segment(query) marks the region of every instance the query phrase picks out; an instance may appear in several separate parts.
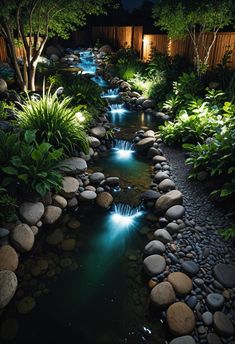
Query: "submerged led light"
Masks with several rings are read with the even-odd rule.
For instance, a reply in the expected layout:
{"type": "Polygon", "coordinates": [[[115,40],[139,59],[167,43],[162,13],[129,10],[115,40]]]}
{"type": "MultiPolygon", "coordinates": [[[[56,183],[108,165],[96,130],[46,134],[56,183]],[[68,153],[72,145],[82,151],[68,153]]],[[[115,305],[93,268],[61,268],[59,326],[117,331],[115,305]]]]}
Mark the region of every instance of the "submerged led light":
{"type": "Polygon", "coordinates": [[[117,154],[118,154],[120,158],[122,158],[126,159],[131,157],[134,152],[135,151],[129,150],[117,150],[117,154]]]}
{"type": "Polygon", "coordinates": [[[117,215],[116,213],[112,215],[112,219],[115,223],[127,226],[130,225],[130,224],[133,220],[131,216],[125,216],[118,214],[117,215]]]}
{"type": "Polygon", "coordinates": [[[125,104],[112,104],[110,105],[109,106],[109,112],[112,114],[123,114],[127,112],[129,110],[125,109],[125,104]]]}
{"type": "Polygon", "coordinates": [[[125,204],[120,203],[114,206],[114,211],[111,215],[111,220],[115,225],[117,230],[128,229],[135,224],[135,222],[136,218],[141,216],[143,215],[143,211],[141,210],[141,206],[135,208],[130,206],[131,205],[125,204]]]}

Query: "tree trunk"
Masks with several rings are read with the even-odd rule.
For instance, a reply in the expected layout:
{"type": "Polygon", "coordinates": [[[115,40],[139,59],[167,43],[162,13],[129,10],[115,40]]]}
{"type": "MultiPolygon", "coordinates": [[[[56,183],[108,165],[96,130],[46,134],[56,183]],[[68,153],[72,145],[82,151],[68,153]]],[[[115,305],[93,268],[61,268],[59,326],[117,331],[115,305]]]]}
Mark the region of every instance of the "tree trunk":
{"type": "Polygon", "coordinates": [[[29,88],[31,91],[35,91],[36,89],[35,85],[36,73],[36,68],[37,64],[33,63],[35,64],[30,64],[29,68],[28,69],[28,74],[29,88]]]}

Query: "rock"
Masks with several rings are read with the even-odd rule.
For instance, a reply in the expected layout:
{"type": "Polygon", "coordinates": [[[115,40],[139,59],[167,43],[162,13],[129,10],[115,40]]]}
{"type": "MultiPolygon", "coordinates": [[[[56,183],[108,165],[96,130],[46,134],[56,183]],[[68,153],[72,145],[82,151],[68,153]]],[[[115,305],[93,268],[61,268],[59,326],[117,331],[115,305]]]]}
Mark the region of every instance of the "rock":
{"type": "MultiPolygon", "coordinates": [[[[155,156],[159,154],[159,149],[156,148],[152,146],[153,147],[150,147],[147,154],[147,158],[150,159],[151,159],[155,156]]],[[[161,170],[161,166],[160,164],[160,168],[161,170]]]]}
{"type": "Polygon", "coordinates": [[[65,177],[63,178],[62,187],[60,191],[61,195],[65,197],[70,199],[74,197],[77,193],[79,188],[79,181],[76,179],[72,177],[65,177]]]}
{"type": "Polygon", "coordinates": [[[79,220],[75,219],[71,219],[68,223],[67,226],[68,224],[68,228],[75,230],[79,228],[80,228],[81,224],[79,220]]]}
{"type": "Polygon", "coordinates": [[[194,309],[197,304],[198,300],[196,296],[193,295],[189,297],[186,302],[188,306],[192,309],[194,309]]]}
{"type": "Polygon", "coordinates": [[[8,88],[7,85],[6,81],[4,79],[0,78],[0,93],[2,93],[6,92],[8,88]]]}
{"type": "Polygon", "coordinates": [[[75,175],[80,174],[86,171],[87,169],[87,163],[84,159],[77,157],[70,157],[72,158],[65,159],[62,163],[63,167],[60,170],[64,172],[69,175],[75,175]]]}
{"type": "Polygon", "coordinates": [[[97,205],[104,209],[108,209],[111,205],[113,202],[113,197],[110,193],[106,192],[103,192],[99,193],[96,199],[96,201],[97,205]]]}
{"type": "Polygon", "coordinates": [[[155,138],[155,134],[153,130],[148,130],[144,133],[143,137],[145,138],[150,137],[155,138]]]}
{"type": "Polygon", "coordinates": [[[17,247],[18,248],[23,251],[30,251],[32,248],[33,247],[35,238],[33,233],[30,227],[26,224],[18,224],[11,232],[11,237],[14,243],[17,247]]]}
{"type": "Polygon", "coordinates": [[[51,245],[55,246],[59,244],[63,241],[64,237],[64,235],[61,229],[56,229],[53,233],[47,236],[46,241],[49,245],[51,245]]]}
{"type": "Polygon", "coordinates": [[[21,299],[17,305],[17,309],[20,314],[26,314],[30,312],[36,305],[36,303],[34,298],[30,296],[27,296],[22,299],[21,299]]]}
{"type": "Polygon", "coordinates": [[[0,270],[9,270],[15,272],[18,266],[18,256],[14,248],[9,245],[5,245],[0,247],[0,270]]]}
{"type": "Polygon", "coordinates": [[[173,272],[175,273],[170,273],[168,277],[168,283],[169,281],[172,285],[177,295],[186,295],[190,293],[192,289],[192,281],[188,276],[183,273],[179,272],[173,272]]]}
{"type": "Polygon", "coordinates": [[[142,104],[142,105],[145,109],[149,108],[153,108],[154,106],[154,104],[152,100],[144,100],[142,104]]]}
{"type": "Polygon", "coordinates": [[[167,178],[160,182],[159,186],[158,184],[158,189],[161,191],[166,192],[172,190],[176,189],[175,188],[175,183],[170,179],[167,178]]]}
{"type": "Polygon", "coordinates": [[[168,308],[166,315],[167,323],[170,330],[174,335],[179,336],[190,334],[194,329],[195,327],[195,317],[193,312],[192,311],[185,303],[181,302],[176,302],[168,308]]]}
{"type": "Polygon", "coordinates": [[[169,242],[172,242],[173,240],[173,239],[167,230],[163,229],[159,229],[154,232],[154,237],[158,240],[165,244],[169,242]]]}
{"type": "Polygon", "coordinates": [[[207,311],[203,313],[202,316],[202,320],[206,326],[211,326],[213,322],[213,314],[211,312],[207,311]]]}
{"type": "Polygon", "coordinates": [[[158,184],[160,183],[165,179],[169,179],[169,175],[165,172],[159,171],[161,172],[156,173],[156,175],[154,177],[153,181],[158,184]]]}
{"type": "Polygon", "coordinates": [[[166,266],[166,262],[164,258],[162,256],[155,254],[153,255],[151,255],[144,259],[143,263],[145,271],[152,277],[152,276],[157,275],[164,271],[166,266]]]}
{"type": "Polygon", "coordinates": [[[228,288],[232,288],[235,287],[235,265],[231,264],[220,264],[222,263],[215,265],[214,272],[215,277],[224,287],[228,288]]]}
{"type": "Polygon", "coordinates": [[[111,54],[112,53],[112,49],[111,46],[110,46],[106,44],[107,45],[103,45],[103,46],[99,48],[99,54],[101,52],[107,54],[111,54]]]}
{"type": "Polygon", "coordinates": [[[144,249],[145,253],[149,255],[158,254],[162,254],[166,249],[164,244],[160,241],[156,240],[152,240],[146,245],[144,249]]]}
{"type": "Polygon", "coordinates": [[[166,230],[172,235],[178,232],[179,230],[179,225],[176,223],[172,222],[168,224],[167,223],[166,230]]]}
{"type": "Polygon", "coordinates": [[[214,333],[209,333],[207,337],[207,344],[222,344],[222,342],[218,336],[214,333]]]}
{"type": "Polygon", "coordinates": [[[16,291],[18,283],[17,280],[17,278],[14,272],[7,270],[1,270],[0,273],[0,309],[2,309],[10,302],[14,295],[16,291]]]}
{"type": "Polygon", "coordinates": [[[176,205],[171,207],[166,211],[165,216],[167,219],[168,220],[170,221],[179,219],[183,217],[185,213],[185,208],[181,205],[176,205]]]}
{"type": "Polygon", "coordinates": [[[182,263],[181,266],[184,272],[190,276],[192,276],[196,275],[199,271],[199,265],[196,263],[192,261],[186,261],[182,263]]]}
{"type": "Polygon", "coordinates": [[[49,58],[52,55],[56,55],[60,57],[62,56],[62,53],[60,49],[59,48],[59,47],[53,45],[49,45],[46,49],[46,54],[49,58]]]}
{"type": "Polygon", "coordinates": [[[0,228],[0,239],[7,237],[9,234],[10,233],[8,229],[2,228],[0,228]]]}
{"type": "Polygon", "coordinates": [[[214,313],[213,320],[213,325],[215,329],[218,334],[224,337],[229,337],[233,336],[234,332],[234,327],[227,315],[219,311],[218,311],[214,313]]]}
{"type": "Polygon", "coordinates": [[[105,178],[104,174],[100,172],[96,172],[92,174],[91,173],[90,180],[93,185],[94,184],[98,184],[104,180],[105,178]]]}
{"type": "Polygon", "coordinates": [[[100,140],[98,138],[91,136],[89,136],[88,139],[91,147],[94,148],[98,148],[101,144],[100,140]]]}
{"type": "Polygon", "coordinates": [[[173,339],[172,342],[171,340],[169,344],[196,344],[196,343],[193,337],[186,335],[187,336],[183,336],[173,339]]]}
{"type": "Polygon", "coordinates": [[[136,105],[142,105],[143,103],[146,99],[146,98],[142,96],[140,97],[136,100],[136,105]]]}
{"type": "Polygon", "coordinates": [[[182,194],[180,191],[176,190],[173,190],[163,195],[157,200],[155,204],[155,208],[158,213],[162,213],[166,211],[171,207],[175,205],[179,205],[182,204],[183,198],[182,194]]]}
{"type": "Polygon", "coordinates": [[[100,138],[104,138],[106,134],[106,130],[105,128],[101,126],[96,126],[98,127],[94,127],[90,129],[91,136],[92,134],[95,137],[100,138]]]}
{"type": "Polygon", "coordinates": [[[61,246],[64,251],[71,251],[75,249],[76,245],[76,240],[72,238],[68,239],[63,240],[62,244],[61,246]]]}
{"type": "Polygon", "coordinates": [[[210,310],[214,311],[222,309],[224,302],[225,301],[223,295],[216,293],[211,293],[207,295],[206,301],[208,306],[210,310]]]}
{"type": "Polygon", "coordinates": [[[97,195],[94,191],[84,191],[80,193],[79,197],[81,201],[92,201],[96,199],[97,195]]]}
{"type": "Polygon", "coordinates": [[[55,206],[50,205],[46,207],[45,210],[42,220],[44,224],[52,224],[56,222],[60,217],[62,213],[62,209],[56,206],[55,206]]]}
{"type": "Polygon", "coordinates": [[[120,84],[121,91],[122,90],[127,90],[125,91],[130,90],[131,90],[131,86],[128,82],[124,81],[123,80],[120,84]]]}
{"type": "Polygon", "coordinates": [[[141,139],[140,141],[136,143],[135,147],[138,152],[143,152],[147,150],[152,146],[155,141],[155,138],[149,137],[147,138],[141,139]]]}
{"type": "Polygon", "coordinates": [[[63,197],[59,195],[54,195],[52,198],[53,202],[52,205],[56,206],[62,209],[63,209],[67,207],[67,200],[63,197]]]}
{"type": "Polygon", "coordinates": [[[107,185],[111,187],[115,187],[119,185],[119,177],[107,177],[105,181],[107,185]]]}
{"type": "Polygon", "coordinates": [[[76,197],[72,197],[74,198],[68,200],[68,206],[67,204],[68,208],[73,208],[77,206],[78,205],[78,201],[76,197]]]}
{"type": "Polygon", "coordinates": [[[44,213],[44,207],[43,203],[39,202],[33,203],[29,202],[25,202],[21,204],[19,208],[19,213],[22,220],[29,225],[34,225],[40,220],[44,213]]]}
{"type": "Polygon", "coordinates": [[[96,188],[95,187],[91,185],[87,185],[85,188],[85,190],[96,192],[96,188]]]}
{"type": "Polygon", "coordinates": [[[55,54],[53,54],[50,56],[50,60],[53,60],[51,61],[55,62],[59,61],[59,57],[55,54]]]}
{"type": "Polygon", "coordinates": [[[154,159],[152,159],[154,164],[165,162],[167,161],[165,157],[160,155],[157,155],[152,158],[154,159]]]}
{"type": "Polygon", "coordinates": [[[160,193],[150,189],[151,190],[146,190],[145,192],[141,194],[140,198],[144,200],[157,200],[161,195],[160,193]]]}
{"type": "Polygon", "coordinates": [[[172,286],[169,282],[163,282],[158,284],[151,290],[150,297],[151,303],[158,307],[163,308],[167,307],[176,301],[176,296],[172,286]]]}

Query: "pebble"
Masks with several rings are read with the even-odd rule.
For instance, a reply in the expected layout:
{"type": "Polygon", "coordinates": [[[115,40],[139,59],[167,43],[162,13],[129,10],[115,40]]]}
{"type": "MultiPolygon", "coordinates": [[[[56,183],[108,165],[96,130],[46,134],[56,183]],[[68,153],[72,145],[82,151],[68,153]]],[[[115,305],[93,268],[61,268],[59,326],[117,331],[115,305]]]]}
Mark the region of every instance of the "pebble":
{"type": "Polygon", "coordinates": [[[199,271],[199,265],[193,261],[186,261],[181,264],[182,270],[190,276],[192,276],[196,275],[199,271]]]}
{"type": "Polygon", "coordinates": [[[210,310],[214,311],[219,310],[223,307],[224,302],[224,298],[223,295],[216,293],[211,293],[207,295],[206,301],[208,306],[210,310]]]}
{"type": "Polygon", "coordinates": [[[214,327],[217,333],[222,336],[227,337],[231,337],[234,333],[234,327],[228,316],[223,313],[219,311],[218,311],[214,313],[213,321],[214,323],[214,327]]]}
{"type": "Polygon", "coordinates": [[[211,312],[207,311],[208,312],[204,312],[202,315],[202,319],[205,325],[207,326],[211,326],[213,322],[213,314],[211,312]]]}

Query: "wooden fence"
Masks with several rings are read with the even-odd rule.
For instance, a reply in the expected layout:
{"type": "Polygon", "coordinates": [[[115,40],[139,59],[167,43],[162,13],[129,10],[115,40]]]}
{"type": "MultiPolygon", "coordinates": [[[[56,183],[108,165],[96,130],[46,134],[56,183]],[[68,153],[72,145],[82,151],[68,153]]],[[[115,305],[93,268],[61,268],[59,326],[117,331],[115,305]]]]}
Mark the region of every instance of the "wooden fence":
{"type": "MultiPolygon", "coordinates": [[[[158,51],[169,55],[170,56],[181,55],[193,62],[193,53],[194,51],[191,39],[188,37],[184,40],[171,40],[164,34],[143,34],[143,26],[124,26],[120,27],[116,26],[95,26],[90,28],[81,29],[72,34],[72,45],[77,47],[82,46],[94,45],[98,40],[102,43],[106,43],[111,45],[115,49],[125,46],[129,46],[136,50],[144,61],[148,60],[150,56],[152,48],[156,49],[158,51]]],[[[209,61],[210,67],[215,67],[221,60],[228,48],[235,50],[235,32],[223,32],[218,33],[216,41],[212,49],[209,61]]],[[[0,61],[7,61],[7,51],[4,39],[0,37],[0,61]]],[[[235,53],[232,54],[230,67],[235,69],[235,53]]],[[[212,33],[208,33],[206,36],[206,44],[208,45],[212,39],[212,33]]],[[[17,48],[17,56],[22,57],[24,52],[23,48],[17,48]]]]}

